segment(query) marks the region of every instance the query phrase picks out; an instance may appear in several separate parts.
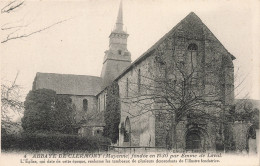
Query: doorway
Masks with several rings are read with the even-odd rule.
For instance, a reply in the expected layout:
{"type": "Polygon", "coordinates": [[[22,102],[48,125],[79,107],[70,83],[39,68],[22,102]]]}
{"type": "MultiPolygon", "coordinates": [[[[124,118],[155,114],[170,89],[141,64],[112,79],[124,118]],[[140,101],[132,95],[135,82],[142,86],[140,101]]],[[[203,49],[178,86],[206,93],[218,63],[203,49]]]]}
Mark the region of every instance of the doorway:
{"type": "Polygon", "coordinates": [[[186,138],[186,150],[196,150],[201,149],[201,138],[199,134],[195,131],[191,131],[187,133],[186,138]]]}

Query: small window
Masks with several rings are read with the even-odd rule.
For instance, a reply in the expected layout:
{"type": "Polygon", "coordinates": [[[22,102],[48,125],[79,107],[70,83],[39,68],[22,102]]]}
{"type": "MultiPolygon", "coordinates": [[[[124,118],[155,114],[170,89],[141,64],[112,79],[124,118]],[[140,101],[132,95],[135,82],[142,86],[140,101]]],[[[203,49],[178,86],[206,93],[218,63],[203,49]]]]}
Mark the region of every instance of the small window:
{"type": "Polygon", "coordinates": [[[121,55],[122,53],[122,51],[120,50],[118,50],[118,54],[121,55]]]}
{"type": "Polygon", "coordinates": [[[98,97],[98,111],[100,111],[100,97],[98,97]]]}
{"type": "Polygon", "coordinates": [[[126,82],[126,97],[128,97],[129,89],[129,82],[127,77],[126,82]]]}
{"type": "Polygon", "coordinates": [[[104,94],[104,110],[106,110],[106,94],[104,94]]]}
{"type": "Polygon", "coordinates": [[[83,99],[83,110],[86,112],[88,109],[88,100],[87,99],[83,99]]]}
{"type": "Polygon", "coordinates": [[[141,72],[139,68],[138,73],[138,84],[137,82],[138,86],[138,92],[140,92],[141,88],[141,72]]]}
{"type": "Polygon", "coordinates": [[[196,44],[193,43],[188,46],[187,62],[188,72],[189,74],[193,74],[195,71],[197,67],[197,57],[198,51],[197,53],[198,47],[196,44]]]}

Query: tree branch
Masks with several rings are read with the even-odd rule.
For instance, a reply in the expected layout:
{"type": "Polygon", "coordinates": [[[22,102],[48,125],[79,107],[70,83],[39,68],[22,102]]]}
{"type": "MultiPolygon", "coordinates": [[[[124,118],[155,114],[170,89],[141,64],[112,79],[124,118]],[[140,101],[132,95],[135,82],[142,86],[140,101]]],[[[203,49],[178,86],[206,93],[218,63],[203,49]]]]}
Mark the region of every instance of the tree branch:
{"type": "Polygon", "coordinates": [[[15,0],[8,3],[8,4],[1,9],[1,13],[3,14],[4,13],[9,13],[20,7],[24,4],[24,1],[15,0]]]}
{"type": "Polygon", "coordinates": [[[14,32],[8,35],[7,38],[2,41],[1,42],[1,43],[5,43],[11,40],[25,38],[30,36],[41,32],[49,29],[54,26],[62,23],[71,19],[71,18],[67,19],[64,19],[66,20],[59,21],[51,25],[46,27],[33,32],[27,34],[19,35],[11,37],[10,37],[14,32]]]}

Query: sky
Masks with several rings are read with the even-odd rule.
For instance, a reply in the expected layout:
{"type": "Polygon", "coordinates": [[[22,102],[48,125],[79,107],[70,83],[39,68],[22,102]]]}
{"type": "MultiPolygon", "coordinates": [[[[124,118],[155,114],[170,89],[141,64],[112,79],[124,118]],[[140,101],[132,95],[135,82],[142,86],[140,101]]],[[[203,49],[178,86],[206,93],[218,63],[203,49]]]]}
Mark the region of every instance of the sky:
{"type": "MultiPolygon", "coordinates": [[[[56,25],[46,30],[26,38],[13,40],[0,44],[1,64],[1,82],[13,81],[18,71],[20,72],[16,82],[22,87],[23,99],[32,87],[32,83],[37,72],[100,76],[104,54],[108,48],[109,36],[115,24],[119,5],[119,0],[65,0],[59,0],[55,1],[45,0],[30,1],[26,0],[24,6],[16,10],[12,13],[0,15],[0,22],[1,26],[12,25],[25,25],[27,26],[17,33],[21,34],[26,34],[43,28],[62,20],[69,19],[66,21],[56,25]]],[[[235,68],[236,86],[239,85],[236,89],[236,98],[243,98],[260,99],[260,39],[260,1],[256,0],[249,1],[229,0],[220,0],[216,1],[198,0],[196,1],[188,0],[123,0],[123,13],[124,27],[129,34],[128,41],[128,49],[132,54],[132,62],[148,49],[181,20],[192,11],[196,13],[204,23],[214,34],[230,53],[237,57],[234,62],[235,68]]],[[[7,32],[1,31],[0,37],[1,41],[6,37],[7,32]]],[[[6,1],[1,1],[0,6],[6,5],[6,1]]]]}

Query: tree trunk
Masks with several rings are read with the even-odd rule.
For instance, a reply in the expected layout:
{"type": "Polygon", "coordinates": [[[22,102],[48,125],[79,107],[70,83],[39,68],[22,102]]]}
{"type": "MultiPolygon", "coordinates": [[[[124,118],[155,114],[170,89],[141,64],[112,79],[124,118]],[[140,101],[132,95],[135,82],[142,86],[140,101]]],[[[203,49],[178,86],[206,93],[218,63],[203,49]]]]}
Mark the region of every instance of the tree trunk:
{"type": "Polygon", "coordinates": [[[173,130],[173,149],[177,149],[177,138],[176,125],[177,127],[176,123],[174,123],[172,128],[173,130]]]}
{"type": "Polygon", "coordinates": [[[177,126],[177,122],[175,116],[172,116],[171,120],[172,118],[171,124],[172,138],[172,147],[170,148],[174,149],[177,149],[177,131],[176,130],[177,126]]]}

